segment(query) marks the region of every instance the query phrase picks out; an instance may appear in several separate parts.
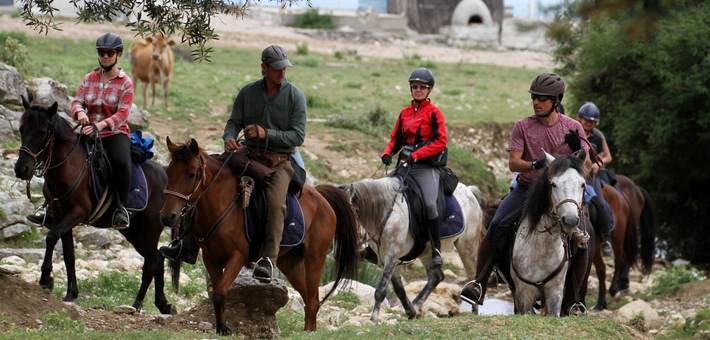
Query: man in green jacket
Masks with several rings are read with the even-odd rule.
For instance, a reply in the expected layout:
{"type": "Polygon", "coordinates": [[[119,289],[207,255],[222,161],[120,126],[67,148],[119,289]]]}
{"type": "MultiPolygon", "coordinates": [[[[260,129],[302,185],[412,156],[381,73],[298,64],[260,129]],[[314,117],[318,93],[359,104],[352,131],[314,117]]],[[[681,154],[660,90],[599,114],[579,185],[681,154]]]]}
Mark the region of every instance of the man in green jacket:
{"type": "MultiPolygon", "coordinates": [[[[279,251],[286,211],[287,189],[294,173],[293,169],[288,158],[305,139],[306,127],[306,102],[304,94],[285,79],[286,67],[292,66],[285,51],[279,45],[268,46],[262,53],[261,64],[263,78],[243,87],[238,94],[222,137],[225,142],[225,152],[249,153],[257,157],[266,153],[275,162],[272,168],[275,172],[270,180],[270,186],[265,189],[268,211],[265,229],[265,238],[253,277],[263,282],[270,282],[279,251]],[[236,143],[241,130],[245,135],[241,147],[236,143]]],[[[199,248],[192,236],[186,235],[184,244],[176,244],[159,248],[164,256],[170,259],[178,258],[194,265],[199,248]]],[[[265,163],[262,157],[260,162],[265,163]]]]}
{"type": "Polygon", "coordinates": [[[306,127],[306,102],[304,94],[285,78],[286,68],[292,66],[285,51],[279,45],[268,46],[262,53],[261,64],[263,78],[243,87],[238,94],[222,137],[225,142],[225,152],[237,151],[238,146],[236,142],[239,132],[243,130],[244,136],[243,146],[238,152],[248,152],[258,157],[265,152],[274,160],[269,166],[276,171],[271,178],[270,186],[265,189],[268,210],[265,229],[265,240],[260,252],[260,258],[257,263],[258,267],[254,271],[254,278],[264,282],[271,282],[272,270],[277,261],[286,213],[286,202],[288,185],[292,178],[294,171],[288,158],[305,139],[306,127]]]}

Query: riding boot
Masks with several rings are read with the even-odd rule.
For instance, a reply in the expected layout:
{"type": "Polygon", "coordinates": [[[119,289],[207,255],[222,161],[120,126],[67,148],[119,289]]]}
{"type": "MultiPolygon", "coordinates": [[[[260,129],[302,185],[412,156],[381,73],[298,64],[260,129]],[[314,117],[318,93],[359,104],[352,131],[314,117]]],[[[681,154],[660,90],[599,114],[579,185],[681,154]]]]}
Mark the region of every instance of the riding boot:
{"type": "Polygon", "coordinates": [[[611,245],[610,230],[610,218],[609,214],[605,208],[603,202],[602,202],[596,198],[591,200],[591,201],[595,208],[597,216],[597,221],[596,219],[601,236],[601,248],[603,256],[609,256],[613,255],[613,250],[611,245]]]}
{"type": "Polygon", "coordinates": [[[199,249],[199,246],[192,233],[192,231],[188,231],[182,240],[175,240],[167,246],[163,246],[158,249],[165,257],[172,261],[176,261],[179,260],[191,264],[195,264],[196,262],[199,249]]]}
{"type": "MultiPolygon", "coordinates": [[[[566,300],[577,302],[585,305],[584,297],[578,294],[583,285],[589,262],[589,257],[573,257],[572,267],[567,279],[563,301],[566,300]],[[575,301],[574,285],[576,284],[577,291],[580,301],[575,301]],[[570,281],[574,278],[575,282],[570,281]]],[[[579,310],[565,310],[564,312],[571,315],[576,315],[583,312],[579,310]]],[[[563,308],[568,308],[573,305],[563,306],[563,308]]]]}
{"type": "Polygon", "coordinates": [[[113,228],[118,230],[123,229],[125,229],[129,227],[129,218],[127,210],[121,205],[120,205],[116,209],[113,215],[113,219],[112,222],[113,228]]]}
{"type": "Polygon", "coordinates": [[[360,260],[365,260],[369,262],[374,264],[378,264],[378,258],[377,254],[373,251],[371,247],[367,246],[366,248],[360,250],[359,252],[360,256],[360,260]]]}
{"type": "Polygon", "coordinates": [[[37,214],[33,214],[27,215],[27,219],[32,223],[37,225],[49,227],[53,226],[53,221],[52,214],[51,210],[49,206],[47,206],[45,211],[37,214]]]}
{"type": "Polygon", "coordinates": [[[257,261],[258,267],[254,269],[253,276],[254,279],[258,280],[263,283],[270,283],[272,279],[272,272],[274,265],[269,257],[263,257],[257,261]]]}
{"type": "Polygon", "coordinates": [[[428,221],[429,229],[431,233],[432,242],[431,269],[436,270],[442,268],[443,264],[443,261],[441,253],[441,222],[438,217],[428,221]]]}
{"type": "Polygon", "coordinates": [[[464,287],[460,294],[463,299],[471,303],[476,303],[482,306],[486,291],[488,279],[494,267],[492,259],[494,255],[494,247],[492,241],[484,238],[480,246],[477,256],[476,271],[476,279],[467,283],[464,287]]]}

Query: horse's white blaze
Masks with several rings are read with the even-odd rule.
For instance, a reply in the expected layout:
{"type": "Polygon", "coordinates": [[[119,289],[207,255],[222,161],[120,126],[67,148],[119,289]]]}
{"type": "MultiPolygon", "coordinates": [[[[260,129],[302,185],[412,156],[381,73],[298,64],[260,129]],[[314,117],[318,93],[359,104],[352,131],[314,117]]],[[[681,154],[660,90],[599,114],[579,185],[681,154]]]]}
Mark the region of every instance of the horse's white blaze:
{"type": "Polygon", "coordinates": [[[566,199],[573,199],[576,204],[572,202],[561,203],[557,209],[557,214],[565,232],[570,234],[577,226],[580,218],[577,204],[581,205],[583,197],[585,181],[583,177],[574,169],[568,169],[565,173],[551,180],[553,185],[552,192],[552,209],[566,199]]]}

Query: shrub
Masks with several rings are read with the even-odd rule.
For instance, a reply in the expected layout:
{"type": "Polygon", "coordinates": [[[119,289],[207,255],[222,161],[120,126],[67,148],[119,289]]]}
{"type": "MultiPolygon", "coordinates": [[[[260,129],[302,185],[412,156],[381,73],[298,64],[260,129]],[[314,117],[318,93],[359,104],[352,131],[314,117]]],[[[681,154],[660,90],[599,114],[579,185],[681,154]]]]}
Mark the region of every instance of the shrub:
{"type": "Polygon", "coordinates": [[[5,40],[3,46],[0,46],[0,61],[9,65],[19,68],[21,67],[28,55],[28,51],[25,45],[18,40],[12,37],[8,36],[5,40]]]}
{"type": "Polygon", "coordinates": [[[338,59],[344,59],[344,55],[342,51],[338,50],[335,50],[334,53],[334,57],[338,59]]]}
{"type": "Polygon", "coordinates": [[[342,114],[334,116],[326,122],[327,125],[342,128],[359,131],[369,135],[376,136],[385,135],[389,133],[389,124],[390,118],[386,111],[379,104],[376,107],[361,115],[346,115],[342,114]]]}
{"type": "Polygon", "coordinates": [[[309,49],[307,43],[298,43],[297,42],[296,47],[297,48],[296,53],[299,55],[308,55],[309,51],[309,49]]]}
{"type": "Polygon", "coordinates": [[[698,270],[694,268],[688,269],[685,265],[679,264],[674,264],[670,270],[665,270],[658,276],[654,280],[654,284],[652,288],[652,293],[655,295],[660,295],[677,290],[681,285],[699,280],[704,278],[704,272],[698,270]]]}
{"type": "Polygon", "coordinates": [[[332,16],[327,14],[319,14],[318,9],[308,9],[304,14],[300,14],[296,15],[297,23],[293,26],[300,28],[323,29],[333,29],[338,27],[332,23],[332,16]]]}

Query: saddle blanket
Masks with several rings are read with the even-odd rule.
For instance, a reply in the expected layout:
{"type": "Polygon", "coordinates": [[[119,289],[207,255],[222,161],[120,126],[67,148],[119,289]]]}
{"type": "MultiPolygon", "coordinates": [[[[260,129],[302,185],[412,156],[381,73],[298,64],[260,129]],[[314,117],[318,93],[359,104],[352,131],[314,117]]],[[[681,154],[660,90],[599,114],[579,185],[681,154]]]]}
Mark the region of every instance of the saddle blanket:
{"type": "MultiPolygon", "coordinates": [[[[296,196],[290,193],[287,195],[287,214],[284,220],[284,228],[280,245],[283,247],[294,247],[299,245],[303,242],[305,235],[305,221],[302,209],[296,196]]],[[[260,218],[257,209],[257,205],[253,201],[245,211],[245,231],[247,239],[250,245],[256,241],[260,244],[263,240],[264,234],[263,226],[265,222],[265,218],[260,218]]]]}
{"type": "MultiPolygon", "coordinates": [[[[148,191],[146,178],[143,170],[138,163],[132,162],[131,167],[131,182],[128,199],[125,205],[125,208],[130,211],[142,211],[147,206],[149,193],[148,191]]],[[[94,183],[96,184],[96,192],[99,197],[102,197],[106,185],[101,177],[100,172],[96,171],[97,167],[92,167],[93,175],[95,179],[94,183]]]]}
{"type": "Polygon", "coordinates": [[[461,208],[459,203],[454,196],[445,196],[446,204],[445,216],[442,222],[441,227],[441,238],[449,238],[457,236],[462,233],[464,225],[463,220],[463,216],[461,208]]]}

